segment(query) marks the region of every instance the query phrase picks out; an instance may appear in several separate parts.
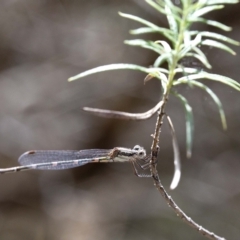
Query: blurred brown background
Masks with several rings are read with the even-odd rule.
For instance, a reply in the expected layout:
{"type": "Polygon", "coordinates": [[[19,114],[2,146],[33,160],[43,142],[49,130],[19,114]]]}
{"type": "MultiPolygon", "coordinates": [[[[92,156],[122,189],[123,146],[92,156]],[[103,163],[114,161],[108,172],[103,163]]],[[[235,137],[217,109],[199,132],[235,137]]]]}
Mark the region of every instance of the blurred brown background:
{"type": "MultiPolygon", "coordinates": [[[[0,15],[0,164],[1,168],[15,166],[19,155],[30,149],[66,149],[111,148],[117,146],[132,147],[136,144],[142,145],[149,151],[156,118],[141,122],[131,122],[98,118],[81,111],[82,107],[86,106],[134,112],[143,112],[154,106],[160,98],[160,84],[155,80],[143,85],[144,74],[131,71],[114,71],[90,76],[68,84],[67,78],[87,69],[110,63],[134,63],[149,67],[157,56],[147,50],[125,46],[122,40],[134,38],[128,34],[128,29],[133,29],[142,25],[120,17],[118,11],[135,14],[161,25],[166,26],[165,18],[160,16],[143,1],[128,1],[34,0],[1,0],[0,15]]],[[[33,171],[0,175],[0,240],[90,240],[135,239],[139,240],[152,239],[180,239],[205,239],[181,221],[167,205],[154,187],[151,179],[141,179],[134,177],[130,164],[90,164],[80,168],[61,171],[33,171]]],[[[184,211],[197,222],[212,231],[229,239],[239,239],[240,231],[240,133],[240,94],[226,86],[204,80],[208,85],[218,94],[225,108],[228,124],[227,132],[222,130],[216,106],[211,98],[198,89],[183,88],[178,90],[188,98],[194,110],[195,127],[193,157],[188,161],[185,156],[185,117],[182,105],[172,97],[169,102],[168,111],[175,125],[180,146],[182,159],[182,177],[179,187],[170,194],[184,211]]],[[[217,49],[205,49],[214,68],[213,72],[225,75],[240,81],[240,48],[234,47],[238,55],[234,57],[217,49]]],[[[164,125],[161,137],[161,150],[158,167],[163,184],[168,191],[173,172],[172,147],[167,125],[164,125]]],[[[225,34],[239,41],[239,5],[235,5],[216,12],[208,17],[222,22],[233,27],[233,31],[225,34]]],[[[221,31],[199,24],[200,29],[221,31]]],[[[159,40],[159,35],[150,35],[145,38],[159,40]]]]}

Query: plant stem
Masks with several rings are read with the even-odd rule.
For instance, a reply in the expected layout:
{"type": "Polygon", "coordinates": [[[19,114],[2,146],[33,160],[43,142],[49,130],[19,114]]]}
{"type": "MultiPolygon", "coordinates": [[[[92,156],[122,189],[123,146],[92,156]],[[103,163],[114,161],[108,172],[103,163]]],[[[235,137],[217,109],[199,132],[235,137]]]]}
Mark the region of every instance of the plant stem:
{"type": "Polygon", "coordinates": [[[165,112],[166,105],[169,97],[175,75],[174,70],[177,66],[178,62],[178,58],[180,50],[181,45],[184,39],[184,32],[187,27],[186,16],[187,12],[183,8],[183,13],[182,20],[180,26],[178,37],[176,40],[175,53],[172,57],[171,65],[169,63],[169,71],[167,89],[164,93],[162,97],[162,101],[163,103],[158,113],[157,119],[153,136],[153,140],[151,148],[151,165],[150,169],[155,186],[164,198],[169,206],[171,206],[177,215],[182,219],[189,225],[200,232],[204,236],[210,239],[215,240],[226,240],[222,237],[218,236],[212,232],[209,231],[201,226],[195,222],[182,211],[168,194],[161,183],[158,173],[157,168],[157,160],[159,147],[161,128],[163,123],[165,112]]]}

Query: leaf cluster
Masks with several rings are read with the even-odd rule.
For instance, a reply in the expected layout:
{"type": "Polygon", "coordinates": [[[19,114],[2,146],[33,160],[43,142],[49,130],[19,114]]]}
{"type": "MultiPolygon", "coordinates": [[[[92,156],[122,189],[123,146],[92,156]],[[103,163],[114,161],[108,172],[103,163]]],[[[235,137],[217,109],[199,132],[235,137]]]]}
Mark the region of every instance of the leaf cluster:
{"type": "MultiPolygon", "coordinates": [[[[69,82],[91,74],[104,71],[124,69],[128,69],[141,71],[147,73],[145,82],[152,78],[156,78],[160,80],[163,88],[163,97],[172,94],[180,100],[184,107],[186,115],[186,136],[187,156],[191,157],[193,133],[193,116],[192,109],[186,98],[177,92],[176,86],[183,84],[187,84],[191,86],[200,88],[210,95],[213,100],[216,104],[218,108],[223,129],[227,128],[226,120],[222,104],[217,95],[207,86],[200,81],[205,79],[219,82],[240,91],[240,83],[228,77],[211,73],[206,70],[199,71],[198,69],[191,67],[186,67],[180,63],[182,60],[190,57],[200,62],[207,70],[212,68],[205,54],[201,49],[203,45],[220,49],[234,55],[236,53],[226,44],[239,45],[239,42],[218,33],[207,31],[191,30],[193,23],[198,22],[213,26],[224,31],[230,31],[231,27],[227,26],[222,23],[206,18],[205,15],[210,12],[224,8],[224,4],[233,4],[238,3],[238,0],[200,0],[196,1],[190,0],[181,0],[179,5],[174,4],[171,0],[145,0],[149,5],[159,13],[166,16],[169,27],[167,28],[161,27],[149,21],[137,16],[119,12],[120,16],[140,23],[144,26],[130,31],[134,35],[140,35],[150,33],[159,33],[160,37],[156,41],[140,39],[128,40],[124,42],[129,45],[148,49],[158,54],[154,62],[152,67],[147,68],[133,64],[112,64],[95,68],[84,72],[76,76],[70,78],[69,82]],[[167,65],[167,68],[162,67],[167,65]]],[[[156,107],[147,112],[156,113],[156,107]]],[[[107,115],[106,111],[97,115],[107,115]]],[[[176,164],[175,169],[175,173],[178,168],[176,164]]],[[[94,112],[94,110],[88,109],[88,111],[94,112]]],[[[121,112],[116,115],[120,116],[121,112]]]]}

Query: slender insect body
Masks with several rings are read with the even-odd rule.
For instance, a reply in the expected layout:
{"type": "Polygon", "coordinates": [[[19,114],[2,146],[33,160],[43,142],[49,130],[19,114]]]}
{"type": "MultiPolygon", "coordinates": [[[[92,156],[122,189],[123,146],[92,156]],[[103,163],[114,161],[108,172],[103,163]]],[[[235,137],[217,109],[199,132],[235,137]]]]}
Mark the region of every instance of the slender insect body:
{"type": "Polygon", "coordinates": [[[92,149],[76,151],[72,150],[32,150],[22,154],[17,161],[23,166],[14,167],[10,168],[0,169],[0,173],[14,172],[33,169],[46,170],[59,170],[72,168],[84,165],[88,163],[105,162],[105,163],[112,162],[131,162],[134,168],[135,175],[138,175],[135,165],[135,163],[143,169],[138,161],[142,161],[146,166],[146,152],[144,148],[138,145],[136,145],[133,149],[120,147],[113,148],[112,150],[98,149],[92,149]]]}

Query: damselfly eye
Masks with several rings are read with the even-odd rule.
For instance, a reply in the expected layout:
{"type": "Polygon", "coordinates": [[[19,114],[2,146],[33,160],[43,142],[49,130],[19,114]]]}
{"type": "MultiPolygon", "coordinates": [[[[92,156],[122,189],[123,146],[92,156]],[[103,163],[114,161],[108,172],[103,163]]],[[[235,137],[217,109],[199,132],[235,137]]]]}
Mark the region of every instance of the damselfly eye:
{"type": "Polygon", "coordinates": [[[139,145],[135,145],[137,146],[134,146],[133,150],[137,150],[136,151],[140,150],[141,147],[139,145]]]}

